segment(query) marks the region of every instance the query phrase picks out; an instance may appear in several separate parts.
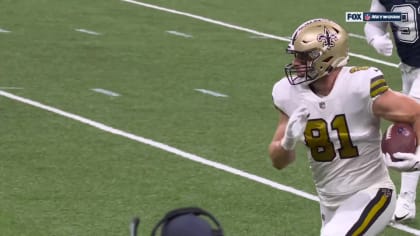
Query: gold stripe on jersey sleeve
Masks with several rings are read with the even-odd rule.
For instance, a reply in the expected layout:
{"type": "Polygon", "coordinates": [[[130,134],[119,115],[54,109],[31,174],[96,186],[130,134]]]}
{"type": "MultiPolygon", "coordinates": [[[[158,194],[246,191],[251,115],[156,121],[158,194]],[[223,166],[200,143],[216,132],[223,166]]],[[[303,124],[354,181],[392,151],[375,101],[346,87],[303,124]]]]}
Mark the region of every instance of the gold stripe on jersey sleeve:
{"type": "Polygon", "coordinates": [[[389,89],[389,87],[386,82],[382,76],[380,76],[371,80],[370,89],[370,95],[372,98],[377,96],[377,95],[381,94],[389,89]]]}
{"type": "Polygon", "coordinates": [[[363,235],[376,220],[383,212],[388,206],[391,200],[392,190],[383,188],[378,191],[378,193],[374,199],[370,202],[363,212],[360,218],[346,235],[347,236],[356,236],[363,235]]]}

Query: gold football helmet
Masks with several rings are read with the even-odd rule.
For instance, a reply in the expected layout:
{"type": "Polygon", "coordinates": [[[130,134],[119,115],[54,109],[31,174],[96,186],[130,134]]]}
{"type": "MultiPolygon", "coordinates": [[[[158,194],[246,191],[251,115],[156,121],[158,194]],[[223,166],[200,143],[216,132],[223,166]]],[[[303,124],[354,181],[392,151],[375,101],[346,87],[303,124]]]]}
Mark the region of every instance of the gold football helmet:
{"type": "Polygon", "coordinates": [[[295,65],[291,63],[285,66],[285,72],[290,84],[294,85],[299,84],[309,84],[325,76],[337,67],[341,67],[347,64],[348,58],[348,36],[346,31],[338,24],[330,20],[321,18],[307,21],[298,27],[293,34],[292,39],[286,50],[288,54],[293,54],[303,65],[295,65]]]}

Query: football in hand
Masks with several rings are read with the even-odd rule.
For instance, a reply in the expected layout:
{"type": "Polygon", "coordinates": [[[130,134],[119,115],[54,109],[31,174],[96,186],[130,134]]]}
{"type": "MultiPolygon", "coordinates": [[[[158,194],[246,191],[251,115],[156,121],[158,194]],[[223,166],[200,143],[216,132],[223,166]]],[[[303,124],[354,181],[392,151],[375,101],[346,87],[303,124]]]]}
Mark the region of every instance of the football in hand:
{"type": "Polygon", "coordinates": [[[381,148],[383,153],[389,153],[391,157],[392,161],[401,161],[392,155],[397,152],[410,153],[415,153],[417,145],[417,141],[416,134],[414,130],[410,124],[402,123],[395,123],[390,125],[384,133],[382,139],[381,144],[381,148]]]}

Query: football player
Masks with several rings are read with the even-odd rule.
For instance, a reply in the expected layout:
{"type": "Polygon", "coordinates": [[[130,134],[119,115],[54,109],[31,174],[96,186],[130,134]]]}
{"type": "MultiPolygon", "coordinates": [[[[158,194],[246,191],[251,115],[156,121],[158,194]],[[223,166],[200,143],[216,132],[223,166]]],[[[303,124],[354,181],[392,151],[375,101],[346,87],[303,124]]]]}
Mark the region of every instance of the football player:
{"type": "MultiPolygon", "coordinates": [[[[393,43],[387,32],[387,26],[390,25],[394,39],[401,62],[399,66],[402,74],[402,92],[420,101],[420,40],[419,38],[420,16],[418,12],[420,5],[419,1],[395,0],[372,0],[370,12],[402,12],[402,22],[367,22],[365,25],[365,34],[369,44],[375,48],[378,53],[388,56],[392,56],[393,43]]],[[[397,200],[397,204],[394,219],[398,221],[415,218],[416,210],[415,202],[417,185],[419,180],[420,172],[403,172],[401,175],[401,188],[397,200]]]]}
{"type": "Polygon", "coordinates": [[[346,66],[348,59],[348,35],[341,26],[327,19],[313,19],[304,23],[296,29],[286,51],[295,57],[285,68],[286,78],[281,79],[274,85],[272,93],[274,105],[280,112],[279,122],[269,147],[269,155],[275,168],[283,169],[295,160],[295,148],[298,141],[303,142],[307,149],[307,154],[316,188],[320,201],[320,208],[322,223],[321,236],[351,235],[378,235],[392,219],[396,203],[395,187],[389,175],[387,166],[402,171],[413,171],[420,166],[420,155],[405,153],[394,154],[395,157],[404,159],[399,162],[391,162],[389,155],[382,154],[380,146],[381,139],[380,118],[395,122],[411,123],[420,139],[420,105],[413,99],[389,88],[380,70],[373,67],[354,67],[346,66]]]}

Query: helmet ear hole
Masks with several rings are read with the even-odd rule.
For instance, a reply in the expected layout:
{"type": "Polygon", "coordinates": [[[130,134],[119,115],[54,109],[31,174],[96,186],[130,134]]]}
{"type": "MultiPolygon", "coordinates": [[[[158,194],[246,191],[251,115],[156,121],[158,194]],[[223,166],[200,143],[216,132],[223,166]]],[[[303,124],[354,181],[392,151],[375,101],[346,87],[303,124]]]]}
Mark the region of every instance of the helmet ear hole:
{"type": "Polygon", "coordinates": [[[335,27],[332,27],[332,28],[336,33],[340,33],[340,30],[335,27]]]}

